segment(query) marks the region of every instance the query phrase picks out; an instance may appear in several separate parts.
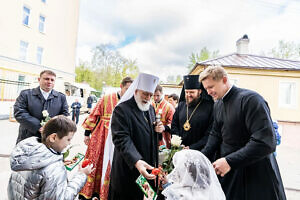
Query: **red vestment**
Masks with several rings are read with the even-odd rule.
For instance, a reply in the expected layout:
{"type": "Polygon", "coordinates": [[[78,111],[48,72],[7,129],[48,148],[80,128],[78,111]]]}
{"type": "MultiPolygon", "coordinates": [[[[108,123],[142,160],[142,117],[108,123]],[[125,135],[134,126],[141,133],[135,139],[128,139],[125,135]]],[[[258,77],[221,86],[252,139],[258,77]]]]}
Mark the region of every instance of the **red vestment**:
{"type": "Polygon", "coordinates": [[[89,159],[95,168],[95,169],[88,177],[87,181],[85,185],[82,189],[79,194],[83,196],[88,199],[91,198],[94,193],[98,193],[102,200],[107,200],[108,195],[110,167],[109,165],[105,173],[105,180],[101,189],[101,181],[103,165],[103,161],[105,141],[108,133],[110,119],[114,109],[118,102],[118,97],[117,93],[112,93],[114,94],[109,94],[100,99],[95,107],[89,116],[85,120],[82,125],[84,129],[92,131],[91,138],[86,152],[85,159],[89,159]]]}

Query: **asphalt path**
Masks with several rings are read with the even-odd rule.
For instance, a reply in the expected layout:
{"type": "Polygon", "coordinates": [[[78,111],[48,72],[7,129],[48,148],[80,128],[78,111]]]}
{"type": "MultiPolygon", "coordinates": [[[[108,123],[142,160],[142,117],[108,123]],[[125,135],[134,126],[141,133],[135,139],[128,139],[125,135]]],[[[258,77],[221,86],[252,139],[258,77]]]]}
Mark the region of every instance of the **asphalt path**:
{"type": "MultiPolygon", "coordinates": [[[[288,200],[300,200],[300,155],[300,131],[295,129],[287,132],[282,135],[282,142],[277,148],[277,159],[283,181],[288,200]]],[[[11,172],[9,164],[9,156],[11,151],[15,145],[18,133],[18,127],[20,125],[16,122],[11,122],[8,120],[0,120],[0,135],[1,133],[0,145],[0,200],[7,200],[7,186],[9,178],[11,172]]],[[[72,141],[72,144],[77,145],[71,150],[70,157],[79,152],[84,154],[86,150],[86,147],[83,142],[84,136],[84,130],[80,125],[84,119],[88,115],[86,114],[80,115],[80,119],[77,131],[72,141]]],[[[69,175],[70,176],[78,170],[75,167],[69,175]]]]}

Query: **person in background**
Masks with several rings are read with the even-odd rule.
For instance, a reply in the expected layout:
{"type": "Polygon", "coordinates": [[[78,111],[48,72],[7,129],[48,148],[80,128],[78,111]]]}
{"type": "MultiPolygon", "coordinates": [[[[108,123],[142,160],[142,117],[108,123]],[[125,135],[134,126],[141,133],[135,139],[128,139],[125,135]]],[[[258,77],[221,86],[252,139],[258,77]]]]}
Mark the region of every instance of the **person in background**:
{"type": "Polygon", "coordinates": [[[91,94],[90,94],[88,98],[87,97],[87,102],[88,114],[90,114],[93,102],[93,98],[91,94]]]}
{"type": "Polygon", "coordinates": [[[105,141],[107,137],[108,131],[111,115],[115,107],[121,98],[129,87],[133,81],[133,79],[129,77],[125,77],[122,81],[120,85],[120,91],[113,93],[104,95],[98,102],[90,114],[85,120],[82,125],[85,130],[85,135],[84,142],[88,147],[85,156],[85,158],[90,160],[95,166],[95,171],[91,173],[88,177],[88,181],[80,192],[79,198],[84,200],[94,198],[101,198],[101,200],[106,200],[108,195],[109,182],[110,166],[105,166],[106,170],[103,173],[103,159],[104,153],[105,141]],[[101,184],[102,174],[106,177],[102,179],[106,180],[101,184]]]}
{"type": "Polygon", "coordinates": [[[163,88],[159,85],[158,84],[154,92],[152,106],[154,107],[156,115],[157,117],[159,114],[159,120],[163,123],[164,127],[164,129],[163,133],[159,135],[159,145],[164,145],[168,148],[170,148],[171,140],[171,133],[170,135],[171,126],[173,115],[175,111],[174,107],[166,100],[163,97],[163,88]]]}
{"type": "MultiPolygon", "coordinates": [[[[273,122],[273,126],[275,131],[276,139],[276,145],[280,145],[281,141],[281,136],[278,130],[279,126],[278,128],[278,124],[277,120],[274,120],[273,122]]],[[[275,150],[274,155],[277,156],[277,152],[275,150]]]]}
{"type": "Polygon", "coordinates": [[[72,120],[77,124],[78,124],[80,112],[81,105],[79,101],[77,100],[79,99],[75,99],[75,100],[74,104],[73,102],[71,106],[72,110],[72,120]]]}
{"type": "Polygon", "coordinates": [[[174,108],[177,108],[179,100],[178,94],[177,96],[174,92],[173,94],[168,95],[168,102],[172,105],[173,105],[174,108]]]}
{"type": "Polygon", "coordinates": [[[53,71],[45,70],[40,73],[40,75],[38,79],[39,83],[39,87],[36,88],[23,90],[17,98],[14,107],[14,117],[20,124],[19,130],[19,134],[17,139],[17,143],[24,139],[29,137],[34,136],[41,138],[41,133],[43,129],[40,123],[44,119],[42,112],[46,110],[49,114],[50,119],[51,118],[58,115],[62,115],[69,116],[69,108],[66,99],[65,95],[53,89],[55,84],[56,75],[53,71]]]}
{"type": "Polygon", "coordinates": [[[219,66],[208,66],[200,75],[199,80],[207,91],[216,101],[214,109],[214,120],[213,127],[210,133],[208,141],[205,147],[201,152],[208,157],[213,156],[216,151],[220,153],[213,163],[216,174],[220,175],[219,179],[227,199],[234,200],[246,200],[250,199],[261,200],[285,200],[286,198],[279,170],[276,159],[273,153],[276,148],[276,142],[275,135],[269,108],[267,103],[262,96],[253,91],[236,87],[230,83],[227,73],[223,67],[219,66]]]}
{"type": "Polygon", "coordinates": [[[25,199],[66,199],[70,200],[75,199],[79,191],[83,186],[87,179],[87,175],[92,171],[92,165],[89,165],[82,169],[80,165],[77,173],[74,174],[72,179],[68,180],[66,169],[63,162],[63,156],[61,153],[70,143],[77,129],[75,123],[66,117],[64,116],[56,116],[47,122],[44,127],[41,138],[33,136],[23,140],[16,145],[11,154],[10,162],[12,171],[9,181],[8,188],[8,200],[25,199]]]}

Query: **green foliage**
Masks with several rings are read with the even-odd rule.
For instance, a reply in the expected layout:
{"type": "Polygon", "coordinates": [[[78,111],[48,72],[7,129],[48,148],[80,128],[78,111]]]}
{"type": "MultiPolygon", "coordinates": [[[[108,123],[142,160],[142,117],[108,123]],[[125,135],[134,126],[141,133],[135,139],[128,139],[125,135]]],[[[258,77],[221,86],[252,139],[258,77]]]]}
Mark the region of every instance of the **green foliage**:
{"type": "Polygon", "coordinates": [[[174,168],[174,166],[172,162],[174,154],[179,151],[183,149],[182,146],[171,146],[171,148],[168,152],[167,158],[163,161],[162,165],[163,171],[169,173],[167,174],[171,173],[171,172],[174,168]]]}
{"type": "Polygon", "coordinates": [[[80,63],[78,67],[76,67],[75,71],[76,75],[76,79],[75,77],[76,82],[81,82],[85,81],[87,82],[91,82],[94,78],[93,72],[88,65],[88,63],[80,63]]]}
{"type": "Polygon", "coordinates": [[[63,160],[64,160],[69,156],[70,152],[71,149],[76,146],[79,146],[79,144],[75,144],[77,145],[72,145],[68,147],[66,151],[62,153],[63,155],[63,160]]]}
{"type": "Polygon", "coordinates": [[[167,78],[167,83],[175,83],[175,76],[171,75],[168,75],[167,78]]]}
{"type": "Polygon", "coordinates": [[[173,84],[177,84],[181,82],[180,81],[182,80],[182,75],[176,75],[178,76],[172,75],[168,75],[167,78],[167,83],[173,84]]]}
{"type": "Polygon", "coordinates": [[[277,47],[272,48],[271,52],[269,54],[274,57],[276,58],[287,59],[299,59],[300,57],[300,44],[297,44],[293,42],[286,42],[282,40],[280,40],[277,47]]]}
{"type": "Polygon", "coordinates": [[[93,50],[93,57],[91,63],[82,63],[75,69],[76,75],[76,82],[86,82],[92,87],[98,90],[103,90],[101,89],[105,86],[119,87],[122,79],[129,75],[133,79],[137,77],[139,70],[136,60],[127,59],[120,55],[120,53],[116,50],[112,49],[110,45],[98,45],[93,50]]]}
{"type": "Polygon", "coordinates": [[[176,78],[176,82],[174,83],[178,83],[177,84],[181,82],[183,79],[184,78],[180,75],[177,75],[176,78]]]}
{"type": "Polygon", "coordinates": [[[218,50],[211,52],[205,47],[201,49],[200,53],[193,53],[193,51],[189,57],[189,62],[188,67],[187,65],[189,71],[191,71],[196,64],[196,63],[200,63],[199,62],[213,58],[215,58],[219,56],[219,50],[218,50]]]}
{"type": "Polygon", "coordinates": [[[137,65],[137,61],[135,60],[130,60],[129,58],[125,64],[122,71],[122,76],[124,77],[129,76],[134,79],[135,78],[138,76],[139,70],[138,66],[137,65]]]}

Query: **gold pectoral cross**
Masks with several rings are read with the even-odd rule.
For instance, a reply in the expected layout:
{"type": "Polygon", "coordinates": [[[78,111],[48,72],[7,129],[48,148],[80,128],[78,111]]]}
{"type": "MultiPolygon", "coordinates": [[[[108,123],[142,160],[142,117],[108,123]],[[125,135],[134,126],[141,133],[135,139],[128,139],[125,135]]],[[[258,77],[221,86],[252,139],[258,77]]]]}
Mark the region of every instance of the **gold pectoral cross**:
{"type": "Polygon", "coordinates": [[[186,120],[186,121],[183,126],[183,127],[185,131],[189,131],[191,128],[191,124],[190,126],[189,120],[186,120]]]}

